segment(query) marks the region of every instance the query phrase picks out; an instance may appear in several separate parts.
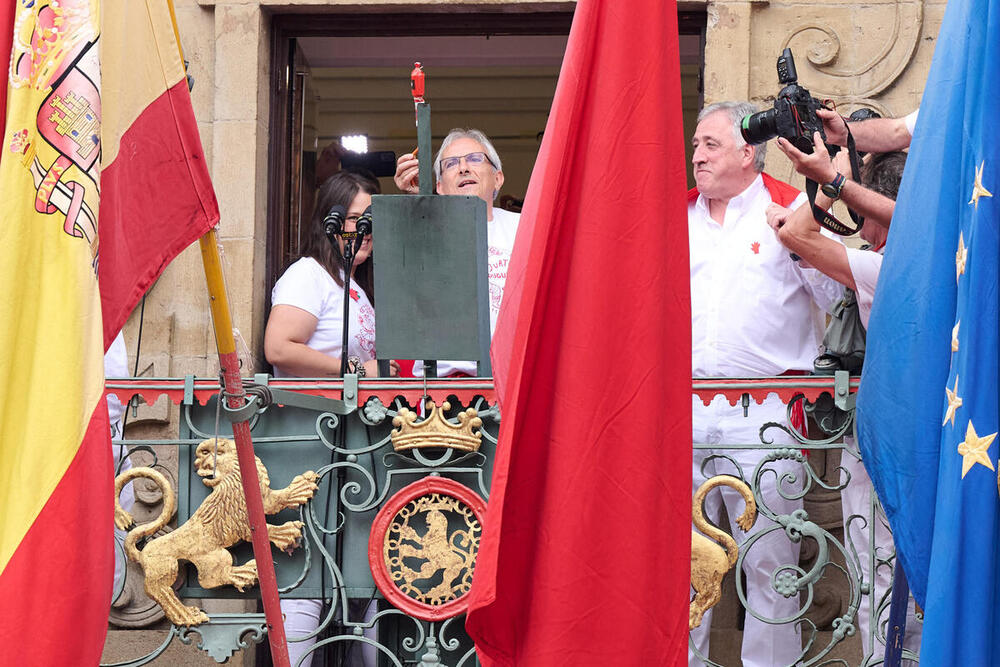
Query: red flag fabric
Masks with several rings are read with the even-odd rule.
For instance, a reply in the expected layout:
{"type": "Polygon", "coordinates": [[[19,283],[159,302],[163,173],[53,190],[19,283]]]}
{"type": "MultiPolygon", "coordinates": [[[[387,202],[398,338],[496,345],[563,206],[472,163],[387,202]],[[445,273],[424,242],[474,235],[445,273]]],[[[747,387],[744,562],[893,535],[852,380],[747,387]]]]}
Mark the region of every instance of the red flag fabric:
{"type": "Polygon", "coordinates": [[[218,222],[218,210],[206,169],[167,1],[151,0],[36,0],[15,3],[13,23],[0,23],[2,32],[17,27],[10,44],[4,137],[0,152],[0,195],[5,215],[0,231],[0,275],[4,304],[0,327],[0,616],[3,664],[34,666],[98,664],[103,647],[112,586],[112,462],[107,406],[103,398],[103,353],[144,291],[176,254],[218,222]]]}
{"type": "Polygon", "coordinates": [[[676,5],[662,0],[579,0],[553,105],[527,194],[491,355],[503,416],[482,543],[479,550],[466,626],[485,665],[687,665],[691,500],[691,400],[690,305],[685,172],[676,5]]]}
{"type": "Polygon", "coordinates": [[[115,113],[104,118],[101,217],[101,255],[100,287],[106,349],[139,301],[173,257],[219,222],[218,206],[210,180],[174,28],[170,0],[103,0],[102,27],[108,38],[102,46],[102,86],[106,95],[116,96],[115,113]],[[149,71],[148,78],[136,77],[136,71],[149,71]]]}

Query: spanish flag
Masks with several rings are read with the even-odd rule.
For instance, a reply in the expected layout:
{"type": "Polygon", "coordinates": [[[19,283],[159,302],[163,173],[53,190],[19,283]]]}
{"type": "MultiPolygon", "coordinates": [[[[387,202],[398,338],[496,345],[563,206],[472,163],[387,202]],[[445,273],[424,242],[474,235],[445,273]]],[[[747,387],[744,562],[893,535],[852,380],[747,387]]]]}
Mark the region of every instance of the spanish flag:
{"type": "Polygon", "coordinates": [[[5,302],[0,321],[0,641],[7,665],[87,665],[99,662],[106,632],[112,582],[112,464],[107,411],[103,396],[103,353],[143,294],[176,254],[211,228],[219,217],[197,130],[168,0],[2,0],[0,48],[9,54],[0,165],[0,291],[5,302]]]}

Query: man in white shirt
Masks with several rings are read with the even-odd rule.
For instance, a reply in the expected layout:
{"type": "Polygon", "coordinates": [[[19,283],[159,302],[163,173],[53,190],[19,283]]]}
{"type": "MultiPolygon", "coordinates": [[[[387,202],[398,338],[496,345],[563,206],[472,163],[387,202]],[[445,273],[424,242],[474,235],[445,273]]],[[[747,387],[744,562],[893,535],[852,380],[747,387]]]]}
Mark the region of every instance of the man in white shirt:
{"type": "MultiPolygon", "coordinates": [[[[455,128],[445,137],[434,161],[437,194],[478,196],[487,204],[488,272],[491,335],[495,328],[520,215],[495,207],[494,202],[504,181],[504,176],[499,155],[487,136],[479,130],[455,128]]],[[[403,154],[397,161],[397,169],[394,178],[397,187],[406,192],[415,193],[419,191],[418,182],[419,162],[414,154],[403,154]]],[[[443,376],[455,374],[476,375],[476,363],[468,361],[438,361],[438,375],[443,376]]],[[[423,364],[418,361],[414,367],[414,375],[423,375],[423,364]]]]}
{"type": "MultiPolygon", "coordinates": [[[[711,105],[701,112],[692,142],[696,190],[690,194],[688,211],[691,266],[692,364],[694,377],[756,377],[808,372],[818,354],[823,330],[823,312],[842,295],[842,286],[818,272],[796,263],[766,223],[765,210],[772,202],[795,207],[807,200],[803,194],[763,173],[764,146],[746,145],[739,132],[741,118],[758,110],[750,103],[727,102],[711,105]]],[[[797,663],[801,654],[798,590],[777,590],[771,579],[794,579],[800,546],[766,516],[787,517],[802,506],[797,494],[805,477],[802,464],[793,460],[797,450],[789,449],[789,457],[765,462],[769,452],[753,449],[726,449],[721,445],[761,443],[760,427],[766,422],[787,423],[786,406],[773,394],[762,405],[750,404],[746,418],[741,405],[731,406],[726,398],[718,395],[708,407],[693,396],[693,442],[720,446],[719,450],[695,449],[693,471],[695,488],[709,476],[734,473],[760,486],[762,515],[748,534],[731,521],[733,533],[743,552],[743,576],[748,610],[743,634],[742,661],[746,667],[770,667],[797,663]],[[794,474],[798,483],[780,482],[784,473],[794,474]],[[754,479],[758,464],[765,473],[754,479]],[[788,622],[770,624],[762,618],[788,622]]],[[[704,504],[708,517],[717,521],[720,503],[726,502],[730,518],[742,512],[742,502],[737,495],[712,493],[704,504]]],[[[692,644],[707,658],[711,614],[706,614],[700,627],[691,632],[692,644]]],[[[763,436],[776,444],[794,445],[793,438],[773,428],[763,436]]],[[[703,664],[693,651],[689,653],[690,665],[703,664]]]]}

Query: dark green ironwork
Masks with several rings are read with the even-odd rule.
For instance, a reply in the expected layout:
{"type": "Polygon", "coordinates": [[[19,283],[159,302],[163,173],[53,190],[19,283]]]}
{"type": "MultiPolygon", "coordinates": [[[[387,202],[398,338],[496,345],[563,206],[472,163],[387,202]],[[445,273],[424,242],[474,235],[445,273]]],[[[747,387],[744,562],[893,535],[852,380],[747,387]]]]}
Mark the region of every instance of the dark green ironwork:
{"type": "MultiPolygon", "coordinates": [[[[493,396],[488,380],[429,381],[428,391],[439,405],[451,394],[450,416],[467,407],[476,407],[484,421],[482,450],[473,454],[444,450],[394,452],[389,437],[392,419],[407,402],[400,396],[386,404],[349,381],[346,401],[299,393],[297,389],[328,390],[340,384],[326,380],[303,380],[270,391],[274,402],[254,418],[252,431],[258,456],[268,468],[272,488],[284,487],[295,475],[311,468],[321,474],[320,489],[307,506],[269,518],[272,524],[299,517],[306,523],[304,544],[291,555],[273,550],[282,598],[329,598],[316,651],[327,650],[339,644],[368,644],[378,649],[380,664],[467,667],[477,664],[472,644],[464,632],[462,615],[437,623],[418,620],[387,604],[375,587],[366,557],[372,517],[394,492],[430,474],[453,478],[487,499],[500,418],[499,409],[477,394],[493,396]],[[377,615],[367,619],[360,610],[368,600],[377,600],[377,615]],[[332,545],[339,534],[344,540],[343,558],[337,562],[332,545]],[[340,448],[334,434],[340,423],[346,428],[346,445],[340,448]],[[461,406],[454,394],[472,396],[461,406]],[[337,470],[346,471],[339,487],[337,470]],[[346,609],[343,624],[335,622],[346,609]]],[[[768,530],[810,547],[809,562],[783,564],[771,574],[774,589],[799,596],[800,611],[791,617],[764,621],[799,624],[804,638],[798,665],[881,665],[881,652],[876,640],[885,638],[885,624],[870,622],[869,639],[874,649],[857,664],[836,656],[837,647],[860,630],[856,617],[860,608],[870,609],[872,619],[885,618],[890,595],[875,595],[871,572],[893,569],[895,556],[891,549],[861,550],[848,533],[841,539],[803,509],[785,515],[772,511],[761,489],[765,479],[774,484],[775,466],[793,464],[796,472],[776,486],[784,498],[800,498],[813,491],[839,493],[847,482],[832,479],[805,453],[839,449],[843,457],[859,457],[857,450],[842,441],[853,429],[852,379],[829,377],[814,405],[827,405],[811,412],[828,431],[815,439],[805,438],[783,423],[764,424],[758,442],[694,444],[695,449],[713,449],[726,459],[728,451],[753,449],[761,451],[754,467],[743,468],[729,459],[753,491],[761,514],[775,522],[768,530]],[[820,627],[809,614],[819,603],[819,585],[834,578],[843,593],[842,607],[831,623],[820,627]],[[795,447],[769,445],[773,428],[793,433],[795,447]],[[837,415],[835,402],[849,408],[837,415]],[[846,386],[848,397],[836,396],[846,386]]],[[[199,406],[196,386],[207,380],[184,379],[180,431],[178,439],[124,443],[135,449],[154,444],[173,444],[179,450],[179,522],[187,518],[209,492],[192,470],[193,449],[200,440],[232,432],[215,399],[199,406]]],[[[218,660],[263,638],[260,614],[213,615],[210,623],[196,629],[171,628],[162,645],[148,655],[119,665],[137,666],[156,660],[175,638],[190,644],[197,633],[200,647],[218,660]]],[[[257,598],[256,587],[240,593],[234,589],[202,590],[190,571],[179,592],[185,598],[257,598]]],[[[717,384],[737,400],[741,393],[788,385],[786,379],[767,378],[717,384]]],[[[741,565],[766,533],[760,531],[741,543],[739,560],[732,572],[741,606],[747,607],[741,565]]],[[[864,527],[874,544],[874,527],[885,520],[876,501],[861,515],[850,516],[848,523],[864,527]]],[[[379,379],[382,396],[413,390],[413,384],[379,379]]],[[[233,549],[238,564],[251,558],[249,544],[233,549]]],[[[713,380],[698,380],[696,390],[714,387],[713,380]]],[[[156,388],[156,379],[129,386],[156,388]]],[[[603,465],[615,465],[613,451],[603,465]]],[[[267,376],[257,376],[257,383],[263,385],[267,376]]],[[[807,378],[813,389],[819,379],[807,378]]]]}

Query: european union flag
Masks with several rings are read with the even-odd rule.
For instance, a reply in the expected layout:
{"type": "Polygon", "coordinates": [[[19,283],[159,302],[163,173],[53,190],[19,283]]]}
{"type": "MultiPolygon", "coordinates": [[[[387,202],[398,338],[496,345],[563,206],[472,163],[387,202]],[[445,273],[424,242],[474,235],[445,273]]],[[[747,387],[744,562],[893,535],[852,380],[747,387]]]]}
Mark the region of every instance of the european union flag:
{"type": "Polygon", "coordinates": [[[998,258],[998,206],[1000,179],[1000,0],[952,0],[947,6],[889,236],[868,333],[868,351],[858,399],[858,430],[863,457],[893,528],[898,554],[915,597],[925,610],[921,665],[1000,665],[1000,506],[998,475],[998,258]]]}

